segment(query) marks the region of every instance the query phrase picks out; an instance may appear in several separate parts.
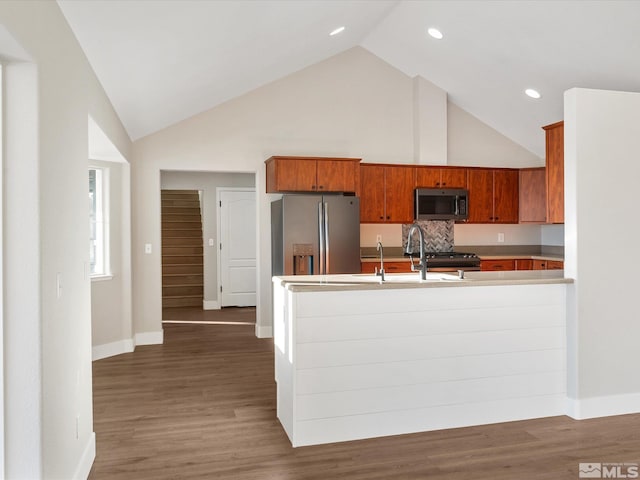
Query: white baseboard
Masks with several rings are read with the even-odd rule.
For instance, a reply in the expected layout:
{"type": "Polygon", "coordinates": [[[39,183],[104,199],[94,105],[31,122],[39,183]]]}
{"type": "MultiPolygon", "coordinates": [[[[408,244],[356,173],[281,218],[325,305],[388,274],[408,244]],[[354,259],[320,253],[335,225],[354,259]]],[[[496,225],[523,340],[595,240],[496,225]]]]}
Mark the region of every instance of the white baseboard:
{"type": "Polygon", "coordinates": [[[96,439],[95,432],[92,432],[89,440],[84,450],[81,458],[75,471],[73,478],[75,480],[86,480],[88,477],[95,458],[96,452],[96,439]]]}
{"type": "Polygon", "coordinates": [[[567,406],[567,415],[575,419],[584,419],[638,413],[640,413],[640,393],[630,393],[632,394],[615,395],[582,399],[575,399],[569,398],[567,406]]]}
{"type": "Polygon", "coordinates": [[[132,339],[126,339],[101,345],[97,345],[92,347],[92,360],[94,361],[113,356],[125,353],[133,352],[134,348],[134,344],[132,339]]]}
{"type": "Polygon", "coordinates": [[[261,338],[269,338],[273,337],[273,328],[270,326],[261,326],[257,324],[256,323],[255,329],[255,333],[256,337],[261,338]]]}
{"type": "Polygon", "coordinates": [[[219,302],[215,300],[203,300],[203,309],[206,310],[217,310],[221,309],[219,302]]]}
{"type": "Polygon", "coordinates": [[[146,332],[136,333],[134,338],[135,342],[135,346],[142,345],[148,345],[163,344],[163,330],[153,332],[146,332]]]}

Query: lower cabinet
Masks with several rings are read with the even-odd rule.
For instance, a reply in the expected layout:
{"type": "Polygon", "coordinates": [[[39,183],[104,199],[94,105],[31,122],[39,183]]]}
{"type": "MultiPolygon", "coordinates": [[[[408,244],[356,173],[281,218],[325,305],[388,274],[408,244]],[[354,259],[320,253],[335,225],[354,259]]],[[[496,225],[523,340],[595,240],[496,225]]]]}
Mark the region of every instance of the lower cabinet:
{"type": "Polygon", "coordinates": [[[564,262],[555,260],[533,260],[533,270],[560,270],[564,268],[564,262]]]}
{"type": "Polygon", "coordinates": [[[515,259],[503,259],[501,260],[481,260],[481,271],[506,271],[515,269],[515,259]]]}
{"type": "Polygon", "coordinates": [[[520,270],[541,270],[564,269],[564,262],[556,260],[536,260],[523,258],[521,259],[514,259],[486,260],[481,260],[481,271],[497,271],[520,270]]]}
{"type": "MultiPolygon", "coordinates": [[[[385,273],[411,273],[411,268],[409,261],[399,261],[397,262],[384,262],[385,273]]],[[[376,268],[380,268],[380,262],[361,262],[361,273],[374,273],[376,268]]]]}

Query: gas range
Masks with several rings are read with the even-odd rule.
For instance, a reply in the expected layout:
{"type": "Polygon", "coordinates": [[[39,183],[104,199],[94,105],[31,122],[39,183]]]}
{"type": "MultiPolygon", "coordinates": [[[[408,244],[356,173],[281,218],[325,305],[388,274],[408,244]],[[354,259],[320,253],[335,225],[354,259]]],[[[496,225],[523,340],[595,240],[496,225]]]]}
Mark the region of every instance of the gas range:
{"type": "Polygon", "coordinates": [[[480,271],[480,259],[475,253],[461,252],[425,252],[425,256],[427,260],[427,267],[429,271],[454,271],[458,270],[473,271],[480,271]]]}

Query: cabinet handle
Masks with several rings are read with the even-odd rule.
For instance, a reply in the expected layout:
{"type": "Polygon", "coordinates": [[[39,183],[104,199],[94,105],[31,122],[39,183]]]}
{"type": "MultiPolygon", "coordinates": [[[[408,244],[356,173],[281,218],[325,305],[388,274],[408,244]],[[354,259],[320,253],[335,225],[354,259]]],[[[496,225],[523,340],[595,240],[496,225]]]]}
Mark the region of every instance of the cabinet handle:
{"type": "Polygon", "coordinates": [[[384,220],[384,216],[380,216],[379,219],[384,220]]]}
{"type": "Polygon", "coordinates": [[[390,219],[390,216],[387,216],[386,218],[387,220],[390,219]]]}
{"type": "Polygon", "coordinates": [[[446,182],[444,182],[443,181],[442,186],[446,186],[446,182]]]}
{"type": "Polygon", "coordinates": [[[319,187],[318,185],[318,189],[323,189],[323,187],[321,184],[319,187]]]}
{"type": "Polygon", "coordinates": [[[440,186],[440,182],[436,182],[436,186],[440,186]]]}

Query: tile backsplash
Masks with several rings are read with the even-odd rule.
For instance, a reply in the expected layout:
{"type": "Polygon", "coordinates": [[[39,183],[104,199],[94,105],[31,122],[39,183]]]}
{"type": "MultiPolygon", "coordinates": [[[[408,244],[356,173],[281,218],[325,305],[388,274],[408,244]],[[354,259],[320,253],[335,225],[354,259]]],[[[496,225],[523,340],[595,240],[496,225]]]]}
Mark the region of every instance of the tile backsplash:
{"type": "MultiPolygon", "coordinates": [[[[454,220],[448,220],[438,221],[436,220],[418,221],[416,222],[420,227],[423,233],[425,251],[430,252],[450,252],[454,250],[454,220]]],[[[402,236],[403,248],[406,248],[407,236],[412,224],[404,224],[402,227],[402,236]]],[[[414,234],[412,238],[412,243],[413,249],[417,252],[419,248],[418,235],[414,234]]]]}

